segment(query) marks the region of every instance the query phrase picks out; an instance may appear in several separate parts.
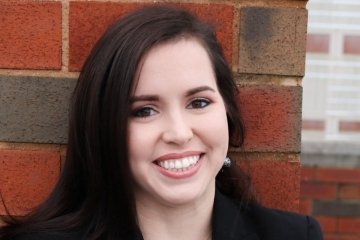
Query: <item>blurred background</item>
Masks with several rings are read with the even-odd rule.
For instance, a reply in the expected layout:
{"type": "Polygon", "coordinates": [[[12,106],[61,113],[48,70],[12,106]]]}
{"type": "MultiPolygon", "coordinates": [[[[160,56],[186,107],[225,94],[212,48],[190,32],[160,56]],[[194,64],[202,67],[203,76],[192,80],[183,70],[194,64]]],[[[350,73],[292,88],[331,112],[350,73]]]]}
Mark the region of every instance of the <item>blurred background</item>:
{"type": "Polygon", "coordinates": [[[309,15],[308,24],[306,67],[305,76],[303,80],[302,155],[301,211],[315,216],[320,222],[325,233],[325,240],[360,240],[360,234],[360,0],[310,0],[307,5],[309,15]]]}

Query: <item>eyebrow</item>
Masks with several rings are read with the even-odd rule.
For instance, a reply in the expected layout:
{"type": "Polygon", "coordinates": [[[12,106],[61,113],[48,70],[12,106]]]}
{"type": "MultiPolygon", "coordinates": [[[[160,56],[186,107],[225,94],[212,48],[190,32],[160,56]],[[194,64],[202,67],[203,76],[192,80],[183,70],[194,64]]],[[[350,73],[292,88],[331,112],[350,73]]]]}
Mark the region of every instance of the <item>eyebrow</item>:
{"type": "MultiPolygon", "coordinates": [[[[159,101],[159,99],[160,99],[158,95],[141,95],[137,96],[133,96],[130,100],[131,104],[132,103],[139,101],[159,101]]],[[[209,91],[214,92],[216,91],[212,88],[208,86],[201,86],[194,88],[187,91],[185,95],[187,97],[188,97],[195,94],[199,92],[205,91],[209,91]]]]}
{"type": "Polygon", "coordinates": [[[216,91],[212,88],[208,86],[201,86],[199,87],[198,87],[188,90],[185,95],[187,97],[195,94],[199,92],[206,91],[210,91],[214,92],[216,91]]]}

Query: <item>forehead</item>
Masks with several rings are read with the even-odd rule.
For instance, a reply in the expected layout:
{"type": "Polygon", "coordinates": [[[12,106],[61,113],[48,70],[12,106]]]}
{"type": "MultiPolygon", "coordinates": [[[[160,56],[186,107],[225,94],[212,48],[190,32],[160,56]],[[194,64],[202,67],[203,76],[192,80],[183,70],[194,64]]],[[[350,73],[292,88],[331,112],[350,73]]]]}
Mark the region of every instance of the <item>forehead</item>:
{"type": "Polygon", "coordinates": [[[160,44],[152,48],[144,57],[138,72],[138,80],[135,92],[146,92],[147,89],[151,89],[156,90],[157,88],[166,86],[170,84],[180,87],[191,87],[195,85],[209,85],[215,87],[216,85],[215,76],[209,55],[207,51],[199,41],[194,38],[181,38],[176,40],[160,44]]]}

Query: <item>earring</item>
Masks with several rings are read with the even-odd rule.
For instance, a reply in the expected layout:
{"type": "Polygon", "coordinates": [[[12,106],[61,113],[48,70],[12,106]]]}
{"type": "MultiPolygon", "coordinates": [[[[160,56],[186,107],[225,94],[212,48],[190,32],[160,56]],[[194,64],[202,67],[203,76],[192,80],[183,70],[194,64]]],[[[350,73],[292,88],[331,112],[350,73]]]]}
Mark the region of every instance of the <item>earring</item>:
{"type": "Polygon", "coordinates": [[[228,168],[231,166],[231,159],[228,157],[226,157],[223,164],[223,167],[228,168]]]}

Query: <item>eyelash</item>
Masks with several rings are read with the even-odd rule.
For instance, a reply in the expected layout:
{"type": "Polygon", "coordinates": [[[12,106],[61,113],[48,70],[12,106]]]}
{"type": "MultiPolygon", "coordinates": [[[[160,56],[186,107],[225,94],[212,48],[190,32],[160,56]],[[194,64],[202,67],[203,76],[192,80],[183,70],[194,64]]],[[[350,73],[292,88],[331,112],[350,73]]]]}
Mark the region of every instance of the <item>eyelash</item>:
{"type": "Polygon", "coordinates": [[[145,107],[141,107],[137,109],[136,109],[132,112],[132,116],[138,118],[146,118],[151,116],[155,114],[153,113],[149,115],[142,115],[146,112],[145,111],[157,112],[154,108],[147,106],[143,106],[145,107]]]}
{"type": "MultiPolygon", "coordinates": [[[[140,118],[146,118],[150,117],[156,113],[158,112],[152,107],[148,106],[144,106],[134,110],[131,114],[133,117],[140,118]]],[[[201,109],[205,108],[212,103],[211,101],[205,98],[198,98],[191,100],[191,101],[187,106],[186,108],[191,109],[201,109]],[[194,102],[195,104],[199,104],[200,102],[200,106],[194,106],[194,102]]]]}
{"type": "Polygon", "coordinates": [[[200,103],[201,105],[197,107],[192,107],[189,109],[201,109],[206,107],[211,104],[211,101],[205,98],[196,98],[194,99],[193,99],[187,107],[190,106],[195,103],[200,103]],[[206,105],[203,105],[204,104],[206,105]]]}

